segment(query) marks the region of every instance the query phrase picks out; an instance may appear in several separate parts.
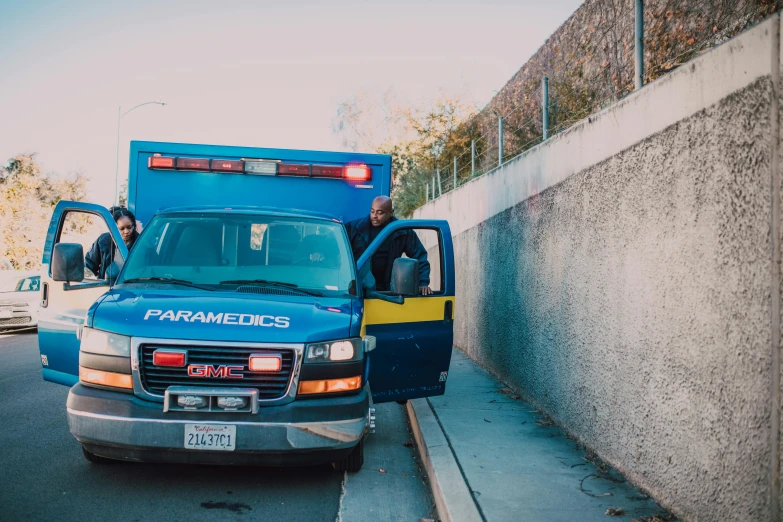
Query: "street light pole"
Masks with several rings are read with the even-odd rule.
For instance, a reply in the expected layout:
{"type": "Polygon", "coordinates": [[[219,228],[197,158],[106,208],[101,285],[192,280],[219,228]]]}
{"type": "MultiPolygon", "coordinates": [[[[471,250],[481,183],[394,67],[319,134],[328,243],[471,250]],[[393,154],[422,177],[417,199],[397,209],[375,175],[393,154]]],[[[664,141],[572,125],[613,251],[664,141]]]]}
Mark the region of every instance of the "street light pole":
{"type": "Polygon", "coordinates": [[[119,204],[118,175],[118,166],[119,144],[120,136],[121,106],[118,106],[117,134],[116,152],[115,173],[115,193],[114,204],[117,205],[119,204]]]}
{"type": "Polygon", "coordinates": [[[141,103],[122,113],[121,110],[121,106],[118,106],[117,135],[115,170],[115,205],[119,205],[118,169],[119,153],[120,130],[121,118],[134,110],[145,105],[154,104],[165,106],[166,103],[159,101],[148,101],[150,102],[141,103]]]}

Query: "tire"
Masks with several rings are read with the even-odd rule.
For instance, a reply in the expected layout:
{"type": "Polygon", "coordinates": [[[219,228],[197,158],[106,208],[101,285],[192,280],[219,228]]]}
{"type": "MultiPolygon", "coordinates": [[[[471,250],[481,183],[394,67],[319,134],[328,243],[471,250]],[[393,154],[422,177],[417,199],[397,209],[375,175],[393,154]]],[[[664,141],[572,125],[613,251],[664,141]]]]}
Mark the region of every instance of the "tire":
{"type": "Polygon", "coordinates": [[[359,442],[355,447],[351,453],[341,461],[333,462],[332,465],[335,470],[341,472],[349,472],[354,473],[359,471],[362,467],[364,458],[363,457],[364,438],[359,442]]]}
{"type": "Polygon", "coordinates": [[[113,462],[112,460],[107,458],[96,455],[88,450],[82,445],[83,454],[86,459],[90,462],[94,464],[109,464],[113,462]]]}

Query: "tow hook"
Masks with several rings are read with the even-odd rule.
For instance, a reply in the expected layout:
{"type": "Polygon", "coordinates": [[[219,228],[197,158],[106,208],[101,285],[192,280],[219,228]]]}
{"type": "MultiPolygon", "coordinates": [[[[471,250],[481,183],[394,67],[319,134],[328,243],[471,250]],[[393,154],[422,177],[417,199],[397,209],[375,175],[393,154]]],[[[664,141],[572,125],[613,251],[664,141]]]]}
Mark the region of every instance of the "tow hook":
{"type": "Polygon", "coordinates": [[[375,424],[376,418],[376,412],[375,408],[370,407],[368,413],[369,429],[369,433],[375,433],[376,423],[375,424]]]}

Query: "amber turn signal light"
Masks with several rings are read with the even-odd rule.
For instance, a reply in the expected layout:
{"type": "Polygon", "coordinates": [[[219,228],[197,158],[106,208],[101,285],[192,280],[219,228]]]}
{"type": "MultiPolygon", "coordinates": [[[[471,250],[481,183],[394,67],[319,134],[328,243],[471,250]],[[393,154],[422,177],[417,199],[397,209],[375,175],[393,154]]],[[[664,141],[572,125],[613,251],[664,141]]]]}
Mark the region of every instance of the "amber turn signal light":
{"type": "Polygon", "coordinates": [[[358,390],[361,386],[361,376],[327,380],[312,380],[300,382],[298,393],[303,395],[306,394],[315,394],[334,393],[358,390]]]}
{"type": "Polygon", "coordinates": [[[122,374],[97,370],[86,368],[79,366],[79,375],[80,381],[86,383],[118,388],[129,389],[133,389],[132,376],[128,374],[122,374]]]}

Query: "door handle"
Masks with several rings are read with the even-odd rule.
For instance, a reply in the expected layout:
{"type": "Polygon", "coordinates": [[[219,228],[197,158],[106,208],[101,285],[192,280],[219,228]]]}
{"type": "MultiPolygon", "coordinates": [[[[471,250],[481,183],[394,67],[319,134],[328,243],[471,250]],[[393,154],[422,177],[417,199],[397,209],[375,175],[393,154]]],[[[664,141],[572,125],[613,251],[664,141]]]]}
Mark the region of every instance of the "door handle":
{"type": "Polygon", "coordinates": [[[40,307],[44,308],[48,307],[48,299],[49,287],[48,283],[44,282],[42,285],[42,294],[40,307]]]}
{"type": "Polygon", "coordinates": [[[448,322],[453,320],[453,301],[449,300],[445,302],[444,309],[444,320],[448,322]]]}

